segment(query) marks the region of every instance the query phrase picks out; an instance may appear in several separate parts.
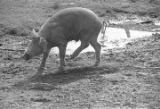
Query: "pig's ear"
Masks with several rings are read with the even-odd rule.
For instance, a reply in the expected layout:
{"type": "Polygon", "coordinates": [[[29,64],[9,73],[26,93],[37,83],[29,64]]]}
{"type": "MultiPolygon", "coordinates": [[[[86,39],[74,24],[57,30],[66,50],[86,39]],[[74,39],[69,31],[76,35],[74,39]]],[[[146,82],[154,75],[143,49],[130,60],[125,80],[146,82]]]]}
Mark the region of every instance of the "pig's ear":
{"type": "Polygon", "coordinates": [[[43,51],[43,52],[47,52],[47,44],[46,39],[45,39],[42,37],[40,37],[40,40],[39,45],[42,47],[43,51]]]}
{"type": "Polygon", "coordinates": [[[32,30],[33,36],[38,37],[40,36],[38,34],[35,30],[35,29],[32,30]]]}
{"type": "Polygon", "coordinates": [[[33,29],[29,38],[30,40],[35,39],[40,36],[38,34],[35,30],[36,29],[33,29]]]}

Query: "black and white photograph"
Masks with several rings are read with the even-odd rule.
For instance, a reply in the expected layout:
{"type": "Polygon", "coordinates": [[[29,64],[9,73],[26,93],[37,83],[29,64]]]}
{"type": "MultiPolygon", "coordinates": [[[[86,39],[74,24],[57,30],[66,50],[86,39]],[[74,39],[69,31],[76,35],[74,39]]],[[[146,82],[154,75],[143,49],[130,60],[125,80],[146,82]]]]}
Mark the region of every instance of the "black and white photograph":
{"type": "Polygon", "coordinates": [[[160,109],[160,0],[0,0],[0,109],[160,109]]]}

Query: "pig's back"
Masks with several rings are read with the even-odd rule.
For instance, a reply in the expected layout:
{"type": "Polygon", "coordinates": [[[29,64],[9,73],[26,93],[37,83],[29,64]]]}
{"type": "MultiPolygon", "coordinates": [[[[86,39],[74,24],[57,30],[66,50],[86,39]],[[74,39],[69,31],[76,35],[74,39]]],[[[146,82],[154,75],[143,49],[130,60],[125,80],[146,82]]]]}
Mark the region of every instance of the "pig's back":
{"type": "MultiPolygon", "coordinates": [[[[74,8],[70,8],[64,9],[54,14],[43,26],[42,30],[47,31],[51,30],[55,27],[53,25],[57,26],[62,28],[62,32],[65,37],[68,41],[71,40],[79,40],[82,34],[80,33],[85,32],[99,32],[102,26],[101,22],[97,15],[93,12],[90,10],[85,8],[75,7],[74,8]]],[[[56,34],[58,33],[53,33],[56,34]]]]}
{"type": "Polygon", "coordinates": [[[95,24],[101,25],[101,22],[99,18],[95,13],[88,9],[79,7],[72,7],[74,8],[70,8],[64,9],[60,11],[53,15],[50,21],[52,22],[52,20],[55,21],[59,22],[61,24],[68,24],[66,23],[73,24],[74,22],[75,26],[77,24],[82,24],[78,26],[82,26],[83,28],[83,24],[85,26],[97,25],[95,24]]]}

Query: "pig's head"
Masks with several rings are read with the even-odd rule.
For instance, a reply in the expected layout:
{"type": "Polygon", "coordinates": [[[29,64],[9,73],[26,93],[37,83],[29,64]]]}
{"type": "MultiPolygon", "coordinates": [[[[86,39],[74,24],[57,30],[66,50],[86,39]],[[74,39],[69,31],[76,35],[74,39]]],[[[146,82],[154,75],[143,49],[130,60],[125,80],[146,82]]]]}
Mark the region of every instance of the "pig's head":
{"type": "Polygon", "coordinates": [[[43,37],[39,37],[38,33],[34,32],[36,31],[34,29],[33,32],[31,39],[31,42],[29,43],[27,48],[24,53],[24,57],[23,55],[24,60],[28,60],[34,58],[32,57],[37,56],[41,54],[45,51],[46,51],[47,45],[46,41],[43,37]]]}

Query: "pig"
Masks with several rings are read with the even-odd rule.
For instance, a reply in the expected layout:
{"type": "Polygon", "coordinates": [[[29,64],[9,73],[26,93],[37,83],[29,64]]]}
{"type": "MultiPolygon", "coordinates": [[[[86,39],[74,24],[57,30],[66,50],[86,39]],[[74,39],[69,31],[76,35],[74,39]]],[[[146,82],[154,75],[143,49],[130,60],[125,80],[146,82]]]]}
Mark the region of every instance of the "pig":
{"type": "Polygon", "coordinates": [[[52,47],[58,47],[59,50],[60,64],[59,70],[64,70],[65,63],[65,59],[66,47],[68,42],[73,40],[78,41],[80,40],[81,44],[73,53],[70,57],[70,59],[73,59],[78,56],[80,52],[91,44],[91,45],[94,49],[96,54],[96,60],[94,66],[98,66],[100,62],[100,57],[101,45],[97,42],[97,38],[103,26],[101,21],[97,15],[92,11],[86,8],[76,7],[71,7],[73,8],[69,8],[63,9],[57,12],[42,25],[38,33],[33,28],[33,33],[31,41],[28,46],[24,53],[23,59],[28,60],[32,58],[41,54],[43,54],[42,60],[37,72],[38,74],[42,74],[45,66],[46,60],[50,51],[52,47]]]}

